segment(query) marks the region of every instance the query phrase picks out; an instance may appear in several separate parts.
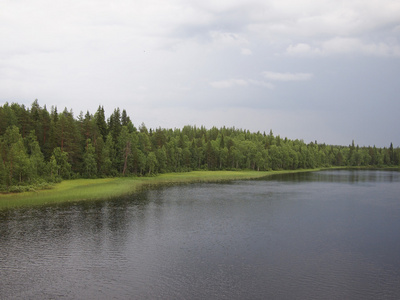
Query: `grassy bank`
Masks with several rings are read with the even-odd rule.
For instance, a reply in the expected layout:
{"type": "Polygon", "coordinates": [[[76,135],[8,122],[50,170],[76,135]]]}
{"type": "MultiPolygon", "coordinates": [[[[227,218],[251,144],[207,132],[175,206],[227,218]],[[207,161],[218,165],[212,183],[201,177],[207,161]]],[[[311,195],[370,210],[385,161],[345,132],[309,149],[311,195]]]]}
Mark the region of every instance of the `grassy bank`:
{"type": "Polygon", "coordinates": [[[0,194],[0,209],[17,207],[49,204],[53,203],[72,202],[101,199],[108,199],[128,194],[133,193],[145,187],[153,185],[167,185],[183,183],[202,182],[215,182],[227,180],[250,179],[258,178],[275,174],[300,172],[309,171],[316,171],[315,170],[277,171],[264,172],[250,171],[197,171],[181,173],[169,173],[151,177],[110,178],[102,179],[87,179],[67,180],[55,185],[53,189],[32,192],[28,192],[13,194],[0,194]]]}

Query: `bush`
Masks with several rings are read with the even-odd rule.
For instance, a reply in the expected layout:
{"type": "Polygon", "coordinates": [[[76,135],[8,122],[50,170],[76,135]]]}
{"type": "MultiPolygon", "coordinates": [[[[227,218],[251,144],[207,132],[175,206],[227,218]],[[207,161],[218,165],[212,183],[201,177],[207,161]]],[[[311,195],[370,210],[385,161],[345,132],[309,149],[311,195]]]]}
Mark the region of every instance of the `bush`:
{"type": "Polygon", "coordinates": [[[14,193],[18,193],[30,191],[35,191],[35,188],[33,186],[29,185],[25,186],[18,185],[16,186],[11,186],[8,188],[8,192],[14,193]]]}
{"type": "Polygon", "coordinates": [[[29,185],[19,185],[9,186],[8,188],[4,186],[0,187],[0,191],[2,192],[15,193],[30,192],[34,192],[38,190],[51,189],[53,188],[54,184],[52,183],[41,181],[43,182],[37,182],[33,184],[29,185]]]}

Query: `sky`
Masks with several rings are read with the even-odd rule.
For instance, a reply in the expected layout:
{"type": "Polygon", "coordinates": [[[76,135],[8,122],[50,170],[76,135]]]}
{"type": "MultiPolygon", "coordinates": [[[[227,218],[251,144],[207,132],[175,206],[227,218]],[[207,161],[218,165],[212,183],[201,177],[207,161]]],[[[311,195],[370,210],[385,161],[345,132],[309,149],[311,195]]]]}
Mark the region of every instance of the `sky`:
{"type": "Polygon", "coordinates": [[[100,105],[104,106],[107,118],[117,107],[126,110],[136,127],[143,123],[149,128],[181,128],[186,125],[204,126],[208,128],[225,126],[269,133],[283,137],[336,145],[350,145],[352,141],[361,146],[388,147],[392,142],[395,147],[400,146],[399,114],[400,108],[400,0],[193,0],[137,0],[133,1],[73,0],[1,0],[0,5],[0,104],[15,102],[29,107],[36,98],[42,107],[73,110],[75,117],[82,111],[94,114],[100,105]]]}

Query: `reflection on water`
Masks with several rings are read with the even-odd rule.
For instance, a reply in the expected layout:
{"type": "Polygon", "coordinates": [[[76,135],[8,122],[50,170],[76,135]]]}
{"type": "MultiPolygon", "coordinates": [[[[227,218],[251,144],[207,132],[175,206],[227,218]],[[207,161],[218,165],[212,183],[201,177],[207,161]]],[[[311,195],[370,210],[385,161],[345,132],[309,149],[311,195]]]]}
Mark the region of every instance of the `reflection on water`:
{"type": "Polygon", "coordinates": [[[0,211],[0,299],[111,299],[153,298],[172,299],[377,299],[400,299],[400,178],[398,172],[378,171],[335,171],[289,174],[260,180],[213,184],[196,184],[154,189],[111,201],[99,201],[0,211]]]}
{"type": "MultiPolygon", "coordinates": [[[[314,182],[318,181],[327,182],[359,183],[362,182],[399,182],[399,172],[393,171],[362,170],[336,170],[327,170],[316,172],[304,172],[288,174],[279,174],[271,176],[270,177],[271,180],[283,181],[298,182],[314,182]]],[[[259,179],[264,181],[265,179],[259,179]]]]}

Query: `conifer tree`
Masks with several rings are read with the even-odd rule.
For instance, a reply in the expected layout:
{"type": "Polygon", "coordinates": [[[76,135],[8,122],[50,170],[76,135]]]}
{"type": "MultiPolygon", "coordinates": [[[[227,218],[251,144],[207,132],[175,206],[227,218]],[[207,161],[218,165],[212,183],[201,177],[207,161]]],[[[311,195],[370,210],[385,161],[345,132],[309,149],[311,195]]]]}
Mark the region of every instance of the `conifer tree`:
{"type": "Polygon", "coordinates": [[[115,158],[115,153],[114,144],[111,133],[109,133],[106,138],[106,141],[104,146],[101,150],[101,160],[100,171],[101,175],[105,176],[109,176],[116,175],[117,171],[113,168],[113,158],[115,158]]]}
{"type": "Polygon", "coordinates": [[[88,178],[93,178],[97,176],[97,165],[95,157],[95,149],[92,144],[92,142],[89,138],[86,143],[87,144],[83,158],[84,172],[84,176],[88,178]]]}
{"type": "Polygon", "coordinates": [[[45,175],[45,163],[43,153],[42,153],[34,131],[33,129],[26,139],[27,141],[27,147],[29,158],[30,164],[29,164],[31,169],[30,171],[30,175],[32,179],[37,179],[45,175]]]}
{"type": "Polygon", "coordinates": [[[103,138],[103,140],[105,140],[107,136],[107,125],[105,117],[104,107],[100,105],[94,117],[99,133],[103,138]]]}

